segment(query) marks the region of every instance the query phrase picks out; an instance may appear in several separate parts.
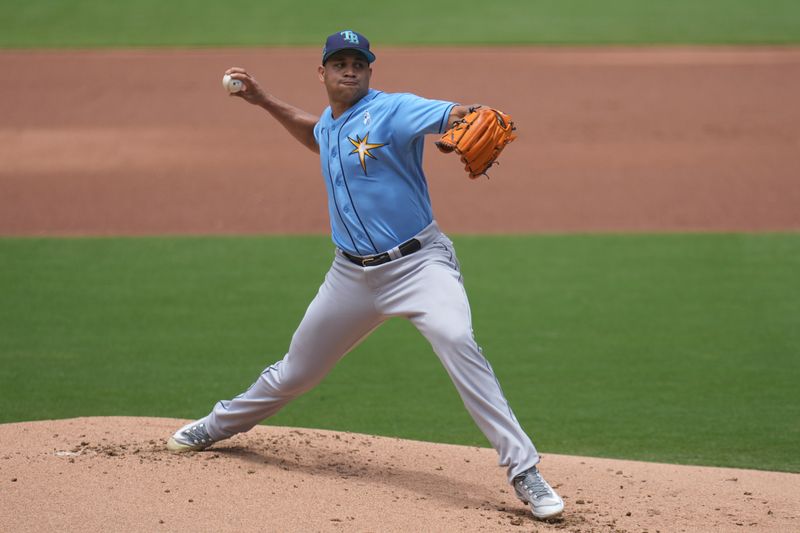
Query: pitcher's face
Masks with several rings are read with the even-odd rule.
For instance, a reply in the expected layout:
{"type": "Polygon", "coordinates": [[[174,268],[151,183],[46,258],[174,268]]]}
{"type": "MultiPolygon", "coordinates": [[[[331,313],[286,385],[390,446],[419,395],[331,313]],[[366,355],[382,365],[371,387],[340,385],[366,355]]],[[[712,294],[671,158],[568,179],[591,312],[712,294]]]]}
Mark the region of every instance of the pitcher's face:
{"type": "Polygon", "coordinates": [[[343,50],[331,56],[326,63],[318,68],[319,79],[325,86],[330,100],[352,105],[368,93],[372,70],[368,61],[361,53],[353,50],[343,50]]]}

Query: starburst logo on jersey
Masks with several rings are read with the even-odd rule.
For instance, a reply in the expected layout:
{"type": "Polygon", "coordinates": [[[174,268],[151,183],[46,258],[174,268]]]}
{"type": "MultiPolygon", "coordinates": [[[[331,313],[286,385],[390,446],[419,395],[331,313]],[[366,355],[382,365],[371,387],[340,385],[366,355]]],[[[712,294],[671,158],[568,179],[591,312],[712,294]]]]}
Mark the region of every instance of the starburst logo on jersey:
{"type": "Polygon", "coordinates": [[[376,150],[390,143],[370,143],[368,138],[370,133],[368,131],[364,138],[361,140],[357,134],[356,139],[352,139],[348,135],[348,139],[355,148],[350,154],[358,154],[361,166],[366,176],[367,175],[366,160],[367,157],[377,160],[377,159],[371,152],[371,150],[376,150]]]}

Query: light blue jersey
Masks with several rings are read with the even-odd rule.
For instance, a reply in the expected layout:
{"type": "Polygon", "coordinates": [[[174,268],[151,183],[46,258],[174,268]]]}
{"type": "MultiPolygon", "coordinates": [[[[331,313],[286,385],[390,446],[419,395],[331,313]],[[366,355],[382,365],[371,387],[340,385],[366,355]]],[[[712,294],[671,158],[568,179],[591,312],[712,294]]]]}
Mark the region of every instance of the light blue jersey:
{"type": "Polygon", "coordinates": [[[340,248],[354,255],[365,256],[383,253],[408,240],[432,222],[433,218],[427,184],[422,167],[424,134],[444,133],[454,103],[427,99],[404,93],[391,94],[371,89],[358,103],[334,120],[330,107],[326,108],[314,129],[314,134],[320,149],[321,167],[326,184],[333,241],[340,248]]]}

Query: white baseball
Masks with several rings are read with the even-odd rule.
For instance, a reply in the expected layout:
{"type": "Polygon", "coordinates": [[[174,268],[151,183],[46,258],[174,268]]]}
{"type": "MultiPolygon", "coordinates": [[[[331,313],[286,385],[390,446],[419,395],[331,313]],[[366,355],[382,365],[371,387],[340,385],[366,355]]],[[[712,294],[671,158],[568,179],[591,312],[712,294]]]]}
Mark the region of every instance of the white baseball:
{"type": "Polygon", "coordinates": [[[223,76],[222,82],[223,86],[228,92],[233,93],[240,92],[243,88],[243,81],[236,79],[232,79],[230,75],[227,74],[223,76]]]}

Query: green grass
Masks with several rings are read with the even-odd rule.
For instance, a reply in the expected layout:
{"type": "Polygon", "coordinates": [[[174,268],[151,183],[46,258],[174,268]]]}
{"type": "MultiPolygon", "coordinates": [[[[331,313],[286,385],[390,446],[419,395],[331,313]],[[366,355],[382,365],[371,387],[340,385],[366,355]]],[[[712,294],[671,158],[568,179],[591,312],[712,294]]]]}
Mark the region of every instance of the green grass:
{"type": "Polygon", "coordinates": [[[449,4],[417,0],[401,2],[372,2],[366,9],[346,8],[337,3],[318,0],[302,2],[283,0],[242,0],[227,2],[204,0],[138,0],[111,2],[104,0],[7,0],[0,3],[0,47],[68,47],[304,45],[321,46],[326,35],[348,27],[366,33],[378,46],[429,44],[710,44],[800,43],[800,3],[795,0],[561,0],[511,0],[500,2],[464,1],[455,8],[449,4]]]}
{"type": "MultiPolygon", "coordinates": [[[[708,235],[458,237],[456,242],[472,304],[476,334],[521,422],[542,451],[684,463],[800,471],[797,449],[800,429],[800,234],[708,235]]],[[[202,416],[218,399],[232,397],[245,389],[265,366],[281,357],[332,256],[327,237],[0,239],[0,418],[2,422],[95,415],[202,416]]],[[[430,348],[408,323],[395,318],[344,359],[320,386],[294,401],[272,420],[271,424],[326,428],[486,446],[430,348]]]]}

